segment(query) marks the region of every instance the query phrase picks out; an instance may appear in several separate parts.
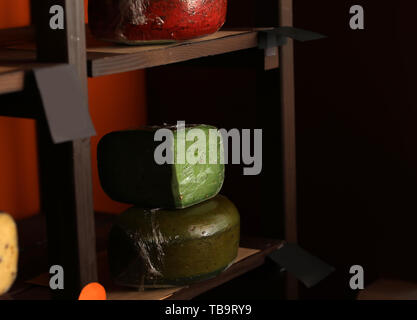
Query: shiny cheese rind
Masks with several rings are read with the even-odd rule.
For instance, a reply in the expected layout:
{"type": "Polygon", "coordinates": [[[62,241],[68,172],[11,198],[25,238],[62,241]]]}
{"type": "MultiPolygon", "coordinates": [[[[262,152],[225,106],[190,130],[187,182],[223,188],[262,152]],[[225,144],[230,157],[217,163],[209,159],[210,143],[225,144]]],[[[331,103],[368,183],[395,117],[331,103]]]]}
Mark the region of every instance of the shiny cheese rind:
{"type": "Polygon", "coordinates": [[[110,233],[109,246],[109,256],[110,270],[115,282],[121,285],[136,287],[146,286],[155,288],[173,285],[186,285],[214,277],[228,267],[234,260],[238,253],[240,234],[240,218],[237,209],[232,202],[223,196],[219,195],[214,198],[205,202],[186,209],[173,211],[165,210],[146,210],[134,207],[121,214],[118,218],[110,233]]]}
{"type": "Polygon", "coordinates": [[[217,32],[225,22],[227,10],[227,0],[211,0],[207,1],[199,0],[106,0],[89,0],[89,24],[92,34],[100,39],[129,44],[145,44],[179,40],[187,40],[217,32]]]}
{"type": "Polygon", "coordinates": [[[10,288],[14,282],[16,278],[17,274],[18,258],[18,239],[17,228],[15,223],[13,219],[10,215],[4,213],[0,213],[0,295],[5,294],[10,288]]]}

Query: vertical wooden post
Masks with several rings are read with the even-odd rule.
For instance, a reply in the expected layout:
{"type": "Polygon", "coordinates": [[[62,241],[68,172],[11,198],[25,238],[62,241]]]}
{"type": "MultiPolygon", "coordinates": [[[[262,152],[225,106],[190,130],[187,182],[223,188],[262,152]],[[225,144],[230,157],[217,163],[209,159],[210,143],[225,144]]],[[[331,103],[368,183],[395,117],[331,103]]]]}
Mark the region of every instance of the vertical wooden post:
{"type": "MultiPolygon", "coordinates": [[[[281,47],[280,56],[281,92],[283,149],[284,202],[285,218],[285,235],[287,242],[297,243],[296,184],[296,133],[295,110],[295,92],[294,69],[294,47],[293,40],[289,39],[287,44],[281,47]]],[[[293,0],[279,0],[279,20],[280,26],[293,26],[293,0]]],[[[290,299],[298,299],[298,281],[289,275],[287,279],[287,297],[290,299]]]]}
{"type": "MultiPolygon", "coordinates": [[[[93,208],[90,139],[84,139],[57,145],[53,145],[45,122],[39,121],[38,126],[38,139],[40,163],[41,191],[41,202],[42,210],[46,215],[48,227],[48,244],[51,264],[58,264],[64,266],[65,276],[65,290],[57,295],[67,298],[76,298],[82,287],[86,284],[97,280],[94,213],[93,208]]],[[[38,60],[44,62],[62,62],[74,65],[78,73],[84,91],[85,99],[88,99],[84,7],[84,0],[32,0],[32,11],[37,33],[37,48],[38,60]],[[65,30],[51,30],[50,25],[50,9],[55,4],[64,7],[65,17],[65,30]]]]}

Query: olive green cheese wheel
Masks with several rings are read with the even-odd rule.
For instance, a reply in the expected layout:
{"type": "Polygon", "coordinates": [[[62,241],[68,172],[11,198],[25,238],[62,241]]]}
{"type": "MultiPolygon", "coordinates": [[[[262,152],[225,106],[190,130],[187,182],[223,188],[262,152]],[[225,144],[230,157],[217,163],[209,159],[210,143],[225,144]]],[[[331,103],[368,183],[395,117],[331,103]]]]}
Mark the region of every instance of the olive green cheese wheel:
{"type": "Polygon", "coordinates": [[[127,286],[139,287],[143,286],[158,287],[173,285],[184,285],[216,276],[231,264],[237,256],[240,236],[240,219],[238,211],[231,201],[223,196],[219,195],[214,198],[189,208],[173,212],[166,210],[145,210],[134,207],[121,214],[118,218],[110,233],[108,254],[111,274],[116,283],[127,286]]]}
{"type": "Polygon", "coordinates": [[[17,228],[15,223],[13,219],[10,215],[4,213],[0,213],[0,295],[5,294],[10,288],[14,282],[16,278],[17,274],[18,258],[18,241],[17,228]]]}
{"type": "Polygon", "coordinates": [[[101,184],[104,190],[113,200],[151,209],[155,208],[176,209],[185,208],[209,199],[217,195],[221,189],[224,180],[225,168],[222,158],[223,152],[223,143],[220,135],[210,139],[210,131],[218,132],[215,127],[204,125],[191,125],[179,130],[175,127],[151,127],[140,130],[132,130],[113,132],[103,137],[98,146],[98,167],[101,184]],[[169,140],[169,148],[173,155],[171,163],[158,164],[155,158],[155,153],[165,141],[155,141],[156,129],[171,129],[173,139],[169,140]],[[204,137],[189,141],[185,139],[191,129],[199,129],[204,133],[204,137]],[[187,161],[191,159],[182,150],[194,153],[199,161],[187,161]]]}

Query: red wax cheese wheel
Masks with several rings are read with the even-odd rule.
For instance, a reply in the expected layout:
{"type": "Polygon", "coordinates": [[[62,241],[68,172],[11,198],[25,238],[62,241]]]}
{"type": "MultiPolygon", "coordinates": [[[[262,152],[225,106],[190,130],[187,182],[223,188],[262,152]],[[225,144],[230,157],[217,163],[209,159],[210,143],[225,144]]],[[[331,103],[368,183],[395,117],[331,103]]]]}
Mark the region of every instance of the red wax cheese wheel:
{"type": "Polygon", "coordinates": [[[227,0],[105,0],[89,0],[89,24],[93,35],[101,39],[132,44],[145,41],[161,41],[186,40],[217,32],[225,22],[227,9],[227,0]]]}

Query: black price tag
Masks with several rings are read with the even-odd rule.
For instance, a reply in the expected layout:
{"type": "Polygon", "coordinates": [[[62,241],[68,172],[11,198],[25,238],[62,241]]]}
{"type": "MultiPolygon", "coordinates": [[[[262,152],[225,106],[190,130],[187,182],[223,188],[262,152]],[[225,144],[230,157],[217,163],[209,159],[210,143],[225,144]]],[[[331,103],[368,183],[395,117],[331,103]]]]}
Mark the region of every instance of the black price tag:
{"type": "Polygon", "coordinates": [[[269,257],[272,260],[278,265],[292,274],[309,288],[313,287],[331,274],[335,269],[335,268],[322,261],[322,260],[312,255],[297,245],[295,244],[286,244],[280,249],[270,254],[269,257]]]}

